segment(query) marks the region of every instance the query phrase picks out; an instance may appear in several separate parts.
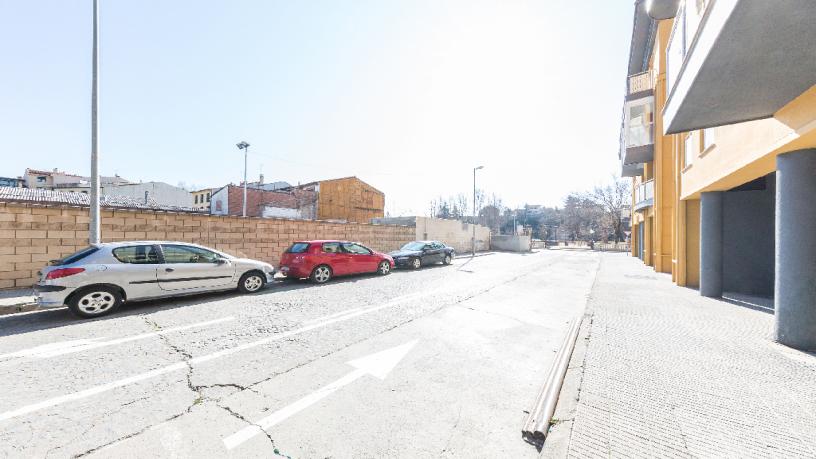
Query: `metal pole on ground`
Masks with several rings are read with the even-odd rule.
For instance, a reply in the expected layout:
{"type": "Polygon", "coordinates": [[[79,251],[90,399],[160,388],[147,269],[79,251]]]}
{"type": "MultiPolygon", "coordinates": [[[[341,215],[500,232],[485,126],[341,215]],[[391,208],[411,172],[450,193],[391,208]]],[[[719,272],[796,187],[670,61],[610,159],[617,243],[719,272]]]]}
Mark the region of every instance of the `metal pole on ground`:
{"type": "Polygon", "coordinates": [[[583,319],[583,315],[579,315],[572,322],[559,349],[556,354],[543,387],[536,400],[535,404],[523,426],[522,431],[523,438],[530,443],[537,445],[542,445],[549,431],[551,420],[556,408],[561,389],[575,345],[583,319]]]}

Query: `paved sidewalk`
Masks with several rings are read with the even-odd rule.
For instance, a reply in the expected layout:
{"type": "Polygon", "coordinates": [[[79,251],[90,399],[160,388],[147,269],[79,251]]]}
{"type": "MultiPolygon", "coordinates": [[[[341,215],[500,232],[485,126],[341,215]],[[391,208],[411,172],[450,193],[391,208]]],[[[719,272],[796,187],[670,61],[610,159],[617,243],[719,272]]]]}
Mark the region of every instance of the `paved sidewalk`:
{"type": "Polygon", "coordinates": [[[816,457],[816,354],[795,351],[772,342],[773,317],[770,313],[700,296],[696,290],[674,286],[666,275],[658,274],[626,254],[602,254],[602,264],[587,307],[587,315],[554,418],[556,422],[541,454],[546,457],[816,457]]]}

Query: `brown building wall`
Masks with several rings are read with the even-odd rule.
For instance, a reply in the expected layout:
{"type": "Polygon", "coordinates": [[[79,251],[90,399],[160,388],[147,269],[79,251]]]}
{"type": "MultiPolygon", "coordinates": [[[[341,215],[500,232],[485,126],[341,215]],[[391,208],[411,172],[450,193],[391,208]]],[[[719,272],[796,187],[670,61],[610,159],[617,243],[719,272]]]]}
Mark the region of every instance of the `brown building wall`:
{"type": "MultiPolygon", "coordinates": [[[[126,240],[169,240],[196,243],[215,248],[236,256],[258,259],[277,265],[282,252],[295,240],[321,239],[344,239],[358,241],[376,250],[385,251],[394,250],[415,237],[415,227],[332,222],[200,215],[168,212],[118,210],[103,210],[101,226],[103,242],[126,240]]],[[[0,203],[0,288],[29,287],[36,281],[36,273],[51,260],[67,255],[87,246],[89,216],[87,208],[63,206],[44,206],[15,203],[0,203]]]]}
{"type": "MultiPolygon", "coordinates": [[[[254,217],[258,217],[262,216],[264,205],[270,205],[283,208],[298,209],[306,207],[315,202],[317,198],[314,191],[295,189],[291,191],[268,191],[251,188],[247,190],[247,216],[254,217]]],[[[243,212],[243,186],[238,186],[228,185],[228,215],[241,216],[243,212]]]]}
{"type": "Polygon", "coordinates": [[[354,177],[319,182],[318,207],[318,219],[325,220],[343,220],[351,222],[368,222],[373,218],[384,218],[384,194],[375,188],[354,177]]]}

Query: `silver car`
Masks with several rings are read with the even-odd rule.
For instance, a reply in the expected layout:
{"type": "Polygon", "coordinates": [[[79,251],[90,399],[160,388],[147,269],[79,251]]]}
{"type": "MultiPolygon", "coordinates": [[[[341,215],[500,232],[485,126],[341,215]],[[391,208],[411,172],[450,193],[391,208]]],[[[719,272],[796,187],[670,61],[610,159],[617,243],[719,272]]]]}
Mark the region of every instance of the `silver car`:
{"type": "Polygon", "coordinates": [[[156,241],[137,241],[95,244],[59,260],[54,260],[38,274],[40,278],[34,288],[39,306],[56,308],[66,304],[72,312],[81,317],[88,318],[101,316],[113,312],[125,301],[185,295],[196,293],[236,289],[245,293],[256,292],[272,281],[275,271],[272,265],[259,261],[235,257],[203,246],[180,242],[156,241]]]}

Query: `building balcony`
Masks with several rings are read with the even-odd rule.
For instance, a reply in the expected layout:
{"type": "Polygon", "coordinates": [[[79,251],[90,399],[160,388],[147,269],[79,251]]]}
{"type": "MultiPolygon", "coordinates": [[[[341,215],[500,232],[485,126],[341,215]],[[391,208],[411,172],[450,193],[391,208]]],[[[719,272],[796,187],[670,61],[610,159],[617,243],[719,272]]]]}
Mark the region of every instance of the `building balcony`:
{"type": "Polygon", "coordinates": [[[642,183],[635,187],[634,191],[635,199],[634,210],[638,211],[654,206],[654,179],[642,183]]]}
{"type": "Polygon", "coordinates": [[[665,134],[671,134],[771,117],[777,111],[816,83],[816,60],[812,57],[816,46],[816,28],[812,25],[816,14],[816,2],[809,0],[787,0],[783,5],[775,1],[749,0],[684,0],[679,4],[667,50],[667,102],[662,116],[665,134]]]}
{"type": "MultiPolygon", "coordinates": [[[[652,161],[654,156],[654,97],[653,93],[654,81],[651,71],[631,76],[628,80],[620,139],[621,147],[619,155],[624,169],[628,166],[632,166],[652,161]]],[[[629,167],[629,174],[634,170],[629,167]]]]}
{"type": "Polygon", "coordinates": [[[626,99],[628,100],[650,95],[653,95],[655,81],[654,72],[650,71],[648,71],[630,75],[627,79],[627,90],[626,99]]]}

